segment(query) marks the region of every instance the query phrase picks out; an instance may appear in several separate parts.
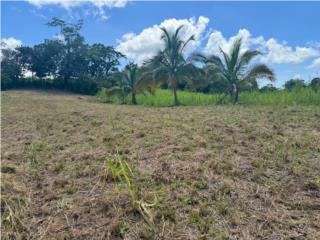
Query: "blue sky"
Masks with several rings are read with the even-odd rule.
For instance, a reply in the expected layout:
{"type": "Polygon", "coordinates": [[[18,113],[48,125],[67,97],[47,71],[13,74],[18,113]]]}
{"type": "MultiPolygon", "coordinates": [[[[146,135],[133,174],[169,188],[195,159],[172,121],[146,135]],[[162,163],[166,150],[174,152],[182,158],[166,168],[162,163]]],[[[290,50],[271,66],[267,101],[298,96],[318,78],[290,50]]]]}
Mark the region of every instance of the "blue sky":
{"type": "Polygon", "coordinates": [[[319,22],[320,2],[194,2],[190,1],[168,2],[130,2],[118,0],[109,0],[72,2],[64,0],[30,0],[25,2],[9,1],[1,2],[1,39],[9,44],[33,45],[41,42],[46,38],[53,38],[57,33],[58,29],[50,28],[45,25],[52,17],[60,17],[72,23],[80,18],[84,19],[84,26],[81,32],[89,43],[99,42],[113,46],[133,60],[140,62],[154,54],[161,46],[159,39],[159,26],[165,26],[169,29],[173,29],[182,24],[186,26],[182,34],[186,37],[191,34],[196,33],[196,41],[187,52],[197,51],[207,53],[218,53],[218,47],[228,50],[231,43],[236,37],[242,37],[246,48],[258,48],[265,54],[256,61],[266,63],[272,67],[277,75],[276,86],[282,86],[285,81],[296,76],[307,80],[320,74],[320,33],[319,22]]]}

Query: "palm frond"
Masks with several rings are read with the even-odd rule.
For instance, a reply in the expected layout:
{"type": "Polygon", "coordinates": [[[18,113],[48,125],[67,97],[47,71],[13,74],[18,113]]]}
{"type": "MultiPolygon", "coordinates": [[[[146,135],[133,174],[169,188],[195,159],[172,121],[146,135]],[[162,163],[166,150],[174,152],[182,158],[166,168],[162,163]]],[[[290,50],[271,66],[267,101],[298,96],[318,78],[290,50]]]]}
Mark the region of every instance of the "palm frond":
{"type": "Polygon", "coordinates": [[[195,41],[195,35],[193,35],[189,37],[184,43],[181,49],[181,52],[183,52],[185,48],[191,41],[195,41]]]}
{"type": "Polygon", "coordinates": [[[240,81],[241,82],[247,81],[251,81],[254,79],[262,78],[266,78],[270,80],[270,81],[274,81],[275,79],[275,75],[273,71],[267,66],[264,64],[257,64],[255,65],[254,65],[240,81]]]}
{"type": "Polygon", "coordinates": [[[230,51],[230,58],[229,71],[233,71],[234,72],[236,65],[237,65],[240,54],[240,51],[242,42],[242,38],[237,38],[232,45],[232,47],[230,51]]]}
{"type": "Polygon", "coordinates": [[[153,74],[153,81],[157,84],[164,83],[168,80],[169,76],[169,73],[167,68],[160,66],[158,68],[154,69],[153,74]]]}
{"type": "Polygon", "coordinates": [[[169,33],[165,27],[160,27],[160,29],[161,29],[163,33],[161,37],[161,39],[165,41],[167,44],[165,44],[171,47],[172,43],[171,45],[171,37],[169,33]]]}
{"type": "Polygon", "coordinates": [[[154,80],[153,76],[153,72],[145,69],[141,69],[139,72],[139,79],[136,85],[135,90],[136,93],[141,93],[145,92],[154,93],[154,92],[156,88],[159,84],[154,80]]]}
{"type": "Polygon", "coordinates": [[[225,69],[225,67],[219,56],[215,55],[210,55],[212,56],[208,57],[207,61],[209,62],[207,63],[210,63],[214,65],[222,71],[226,70],[225,69]]]}
{"type": "Polygon", "coordinates": [[[231,71],[230,64],[230,58],[228,54],[220,48],[220,52],[221,52],[224,58],[225,64],[229,72],[230,69],[231,71]]]}
{"type": "Polygon", "coordinates": [[[119,86],[115,86],[106,90],[106,93],[109,97],[117,95],[127,95],[129,93],[129,89],[128,88],[124,88],[119,86]]]}
{"type": "Polygon", "coordinates": [[[261,54],[261,52],[256,50],[247,50],[246,52],[241,55],[238,63],[236,67],[236,71],[240,71],[248,64],[249,64],[252,59],[261,54]]]}
{"type": "Polygon", "coordinates": [[[190,55],[188,59],[189,62],[199,62],[204,64],[208,64],[207,63],[208,58],[204,55],[200,53],[194,53],[190,55]]]}
{"type": "Polygon", "coordinates": [[[179,33],[184,26],[185,25],[180,25],[176,30],[174,36],[175,39],[179,39],[178,38],[179,33]]]}

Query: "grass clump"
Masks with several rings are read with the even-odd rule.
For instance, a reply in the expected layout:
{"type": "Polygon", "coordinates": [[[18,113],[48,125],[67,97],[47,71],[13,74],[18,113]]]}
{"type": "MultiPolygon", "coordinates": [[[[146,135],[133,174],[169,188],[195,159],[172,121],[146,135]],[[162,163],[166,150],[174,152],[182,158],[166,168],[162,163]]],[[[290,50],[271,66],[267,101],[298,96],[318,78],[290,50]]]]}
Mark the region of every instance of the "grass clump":
{"type": "Polygon", "coordinates": [[[28,203],[27,199],[16,196],[13,196],[8,199],[1,198],[1,227],[3,239],[18,239],[21,237],[19,233],[20,233],[26,230],[27,228],[25,225],[23,218],[24,218],[24,212],[28,205],[28,203]]]}

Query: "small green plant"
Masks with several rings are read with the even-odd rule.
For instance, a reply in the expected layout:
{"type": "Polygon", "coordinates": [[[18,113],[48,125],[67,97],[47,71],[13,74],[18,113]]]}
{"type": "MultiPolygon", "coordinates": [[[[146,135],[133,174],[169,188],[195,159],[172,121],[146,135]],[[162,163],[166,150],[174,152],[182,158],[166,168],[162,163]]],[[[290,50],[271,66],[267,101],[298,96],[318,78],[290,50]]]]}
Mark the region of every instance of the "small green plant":
{"type": "Polygon", "coordinates": [[[131,199],[132,206],[135,210],[139,212],[147,224],[152,228],[155,233],[156,231],[154,221],[154,217],[149,208],[156,205],[156,198],[154,203],[150,204],[138,198],[138,194],[136,186],[135,178],[134,173],[128,162],[124,157],[120,155],[116,155],[115,159],[107,158],[106,161],[106,167],[107,175],[110,174],[115,181],[119,181],[120,183],[124,183],[126,188],[130,195],[131,199]]]}
{"type": "Polygon", "coordinates": [[[28,161],[28,169],[29,173],[32,177],[37,178],[39,177],[39,168],[40,168],[39,164],[40,164],[39,160],[39,156],[44,149],[44,145],[41,143],[35,143],[31,144],[29,156],[28,161]]]}
{"type": "Polygon", "coordinates": [[[37,159],[37,154],[39,150],[39,148],[37,144],[32,144],[31,147],[31,151],[29,161],[29,166],[33,166],[37,164],[38,160],[37,159]]]}
{"type": "Polygon", "coordinates": [[[2,223],[5,228],[9,232],[21,232],[22,229],[26,229],[26,227],[23,222],[23,213],[25,210],[28,204],[26,199],[18,197],[12,197],[9,199],[2,199],[1,202],[2,208],[4,212],[2,214],[2,223]]]}
{"type": "Polygon", "coordinates": [[[116,129],[115,128],[115,123],[114,119],[112,115],[108,115],[107,117],[108,121],[108,123],[110,123],[112,127],[112,130],[116,129]]]}

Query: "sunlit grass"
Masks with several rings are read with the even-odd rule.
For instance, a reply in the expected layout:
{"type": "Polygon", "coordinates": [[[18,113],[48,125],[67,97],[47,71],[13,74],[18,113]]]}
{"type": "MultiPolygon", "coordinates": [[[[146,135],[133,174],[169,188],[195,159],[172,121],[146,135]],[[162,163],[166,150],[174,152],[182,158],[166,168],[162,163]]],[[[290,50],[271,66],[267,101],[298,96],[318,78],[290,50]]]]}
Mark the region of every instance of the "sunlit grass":
{"type": "Polygon", "coordinates": [[[280,91],[266,92],[262,93],[258,92],[249,92],[240,94],[239,101],[240,104],[257,105],[320,105],[320,93],[313,90],[309,88],[306,88],[295,91],[286,91],[284,90],[280,91]]]}
{"type": "MultiPolygon", "coordinates": [[[[290,92],[285,90],[269,92],[264,92],[262,93],[257,91],[253,92],[244,92],[240,94],[238,103],[245,105],[320,105],[320,94],[308,88],[290,92]]],[[[222,104],[231,104],[230,98],[229,96],[223,99],[224,95],[222,94],[208,94],[182,91],[178,91],[178,98],[181,104],[187,106],[204,106],[222,104]]],[[[174,102],[173,95],[170,90],[157,90],[154,95],[148,94],[139,94],[137,97],[137,101],[139,105],[164,107],[165,106],[172,106],[174,102]]],[[[120,98],[115,96],[111,97],[107,96],[104,91],[100,91],[97,95],[98,98],[103,101],[116,103],[118,104],[123,102],[120,98]]],[[[129,104],[130,102],[130,96],[127,96],[124,103],[129,104]]]]}

